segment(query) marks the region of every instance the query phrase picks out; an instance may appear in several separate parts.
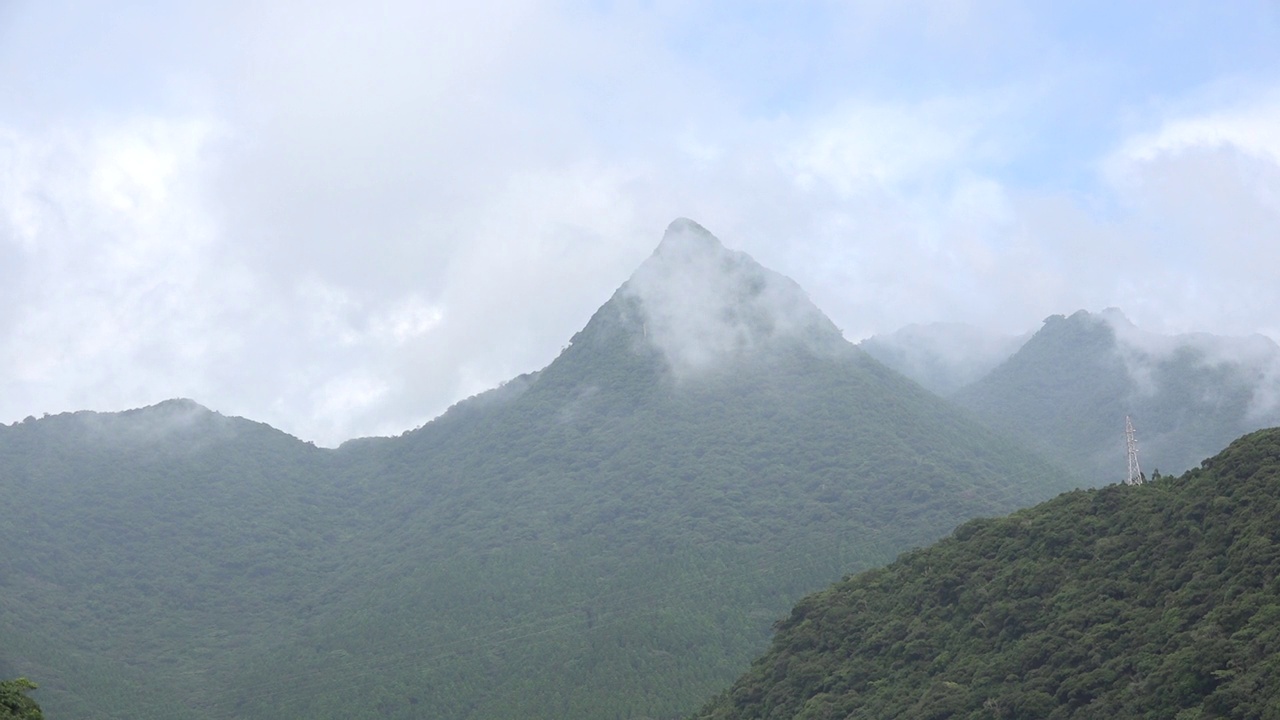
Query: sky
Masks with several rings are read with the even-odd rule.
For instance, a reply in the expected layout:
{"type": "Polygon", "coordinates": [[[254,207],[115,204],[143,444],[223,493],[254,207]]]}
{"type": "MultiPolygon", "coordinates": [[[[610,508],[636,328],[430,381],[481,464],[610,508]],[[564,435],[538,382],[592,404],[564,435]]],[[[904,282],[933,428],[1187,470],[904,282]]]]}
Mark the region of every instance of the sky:
{"type": "Polygon", "coordinates": [[[960,322],[1011,334],[1034,330],[1047,315],[1117,307],[1146,332],[1280,336],[1280,2],[778,2],[618,1],[335,2],[0,0],[0,422],[81,409],[115,411],[182,396],[328,446],[356,436],[397,434],[430,420],[454,402],[546,365],[654,249],[673,218],[691,217],[737,250],[796,280],[852,342],[913,323],[960,322]]]}

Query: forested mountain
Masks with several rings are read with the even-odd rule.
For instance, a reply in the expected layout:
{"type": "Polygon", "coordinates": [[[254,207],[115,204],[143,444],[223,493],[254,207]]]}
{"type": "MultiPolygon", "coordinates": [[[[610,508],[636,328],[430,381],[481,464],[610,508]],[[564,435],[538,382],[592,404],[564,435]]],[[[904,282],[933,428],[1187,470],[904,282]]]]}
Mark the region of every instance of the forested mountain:
{"type": "Polygon", "coordinates": [[[334,552],[338,537],[349,530],[351,489],[330,482],[332,463],[325,452],[267,426],[216,414],[190,401],[169,401],[149,408],[114,414],[84,412],[33,419],[0,429],[0,475],[7,506],[0,525],[5,551],[0,557],[0,652],[11,672],[39,680],[41,701],[55,717],[123,717],[143,709],[167,717],[198,717],[184,707],[202,696],[227,692],[209,676],[249,646],[288,637],[307,621],[306,607],[321,602],[344,574],[344,553],[334,552]]]}
{"type": "Polygon", "coordinates": [[[733,678],[766,643],[770,623],[805,592],[942,536],[966,518],[1008,512],[1069,488],[1072,481],[850,345],[793,282],[733,252],[691,221],[676,221],[657,250],[548,367],[458,405],[438,419],[398,438],[356,441],[329,452],[263,426],[178,401],[120,415],[72,414],[0,428],[0,483],[14,508],[0,522],[6,556],[0,568],[0,655],[41,685],[40,703],[55,717],[326,718],[675,718],[733,678]]]}
{"type": "Polygon", "coordinates": [[[955,393],[953,399],[996,430],[1021,439],[1043,454],[1093,480],[1120,480],[1126,472],[1124,418],[1131,415],[1137,432],[1144,469],[1182,472],[1241,434],[1280,422],[1280,348],[1264,337],[1229,338],[1206,335],[1159,336],[1141,332],[1115,309],[1098,314],[1080,311],[1068,317],[1053,315],[1021,349],[987,376],[955,393]]]}
{"type": "Polygon", "coordinates": [[[1012,335],[989,332],[973,326],[956,323],[910,324],[892,333],[872,336],[857,345],[874,358],[939,395],[948,396],[983,377],[1011,356],[1031,337],[1031,333],[1012,335]]]}
{"type": "Polygon", "coordinates": [[[702,720],[858,718],[1043,718],[1047,720],[1131,718],[1280,718],[1280,428],[1244,436],[1199,469],[1146,484],[1072,492],[1005,518],[970,521],[933,547],[909,552],[887,567],[858,574],[801,601],[779,626],[772,646],[733,687],[693,717],[702,720]]]}

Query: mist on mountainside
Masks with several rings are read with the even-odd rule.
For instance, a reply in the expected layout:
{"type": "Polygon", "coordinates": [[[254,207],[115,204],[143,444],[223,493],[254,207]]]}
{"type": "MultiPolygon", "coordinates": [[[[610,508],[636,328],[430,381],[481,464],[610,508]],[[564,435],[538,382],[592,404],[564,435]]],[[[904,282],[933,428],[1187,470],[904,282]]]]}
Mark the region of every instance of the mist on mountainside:
{"type": "Polygon", "coordinates": [[[758,265],[744,253],[726,250],[712,234],[695,222],[681,218],[671,224],[653,255],[640,266],[623,288],[626,294],[639,300],[644,322],[643,335],[661,352],[671,371],[681,378],[707,370],[727,360],[767,352],[783,341],[799,341],[813,351],[828,352],[842,343],[839,331],[793,280],[758,265]]]}
{"type": "MultiPolygon", "coordinates": [[[[1258,334],[1246,336],[1220,336],[1204,332],[1164,335],[1144,331],[1132,323],[1118,308],[1108,308],[1097,315],[1111,327],[1115,336],[1117,350],[1134,385],[1135,395],[1148,397],[1156,395],[1161,389],[1158,379],[1161,367],[1180,363],[1205,371],[1218,370],[1230,382],[1248,386],[1249,401],[1245,414],[1247,420],[1262,423],[1280,423],[1280,345],[1268,337],[1258,334]]],[[[1226,388],[1200,387],[1202,401],[1214,402],[1226,388]]]]}
{"type": "Polygon", "coordinates": [[[873,357],[939,395],[946,396],[981,378],[1010,356],[1032,336],[1031,332],[1015,335],[990,332],[968,324],[935,322],[926,324],[912,324],[891,333],[872,336],[860,342],[858,346],[873,357]]]}
{"type": "Polygon", "coordinates": [[[952,398],[995,429],[1021,439],[1055,461],[1084,473],[1080,479],[1091,484],[1121,478],[1127,467],[1123,418],[1130,415],[1138,432],[1141,462],[1146,469],[1177,473],[1194,466],[1235,436],[1280,422],[1280,410],[1275,406],[1278,350],[1267,338],[1225,338],[1206,334],[1163,336],[1139,331],[1116,309],[1099,313],[1077,312],[1069,317],[1055,315],[1013,355],[986,376],[956,392],[952,398]]]}

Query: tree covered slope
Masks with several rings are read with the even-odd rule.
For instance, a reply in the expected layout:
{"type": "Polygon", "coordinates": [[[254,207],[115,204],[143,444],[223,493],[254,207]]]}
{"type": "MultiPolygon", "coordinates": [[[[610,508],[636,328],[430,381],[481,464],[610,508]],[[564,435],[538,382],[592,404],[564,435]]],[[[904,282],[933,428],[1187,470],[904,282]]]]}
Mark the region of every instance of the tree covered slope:
{"type": "Polygon", "coordinates": [[[0,519],[0,656],[8,668],[39,680],[41,701],[56,717],[115,717],[163,706],[166,717],[198,717],[192,706],[219,693],[218,672],[233,666],[244,649],[286,637],[309,618],[306,608],[324,600],[340,583],[350,556],[340,550],[340,537],[351,532],[348,491],[333,484],[325,452],[262,424],[221,416],[190,401],[177,400],[125,413],[68,413],[0,428],[0,482],[8,508],[0,519]]]}
{"type": "Polygon", "coordinates": [[[854,576],[800,602],[778,628],[772,646],[733,687],[694,716],[698,718],[1050,718],[1280,718],[1280,428],[1246,435],[1195,471],[1147,484],[1076,491],[1002,519],[971,521],[931,547],[907,553],[887,567],[854,576]]]}

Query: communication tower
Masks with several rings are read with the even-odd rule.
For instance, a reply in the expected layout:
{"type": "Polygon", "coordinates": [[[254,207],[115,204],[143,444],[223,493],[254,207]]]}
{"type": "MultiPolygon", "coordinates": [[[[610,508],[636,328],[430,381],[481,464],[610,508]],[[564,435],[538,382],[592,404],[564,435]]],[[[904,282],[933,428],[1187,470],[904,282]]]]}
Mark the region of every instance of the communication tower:
{"type": "Polygon", "coordinates": [[[1125,432],[1127,445],[1128,463],[1128,476],[1124,483],[1130,485],[1141,484],[1145,481],[1145,477],[1141,471],[1138,459],[1138,447],[1133,426],[1130,417],[1126,415],[1126,425],[1125,432]]]}

